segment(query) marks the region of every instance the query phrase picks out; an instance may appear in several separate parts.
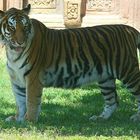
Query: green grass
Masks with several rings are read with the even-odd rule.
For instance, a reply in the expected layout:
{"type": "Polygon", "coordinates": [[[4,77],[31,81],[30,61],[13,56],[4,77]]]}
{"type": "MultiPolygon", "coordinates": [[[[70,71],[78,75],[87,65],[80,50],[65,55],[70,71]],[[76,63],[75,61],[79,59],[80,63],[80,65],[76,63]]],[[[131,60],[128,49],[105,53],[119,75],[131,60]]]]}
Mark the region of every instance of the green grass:
{"type": "Polygon", "coordinates": [[[10,83],[8,75],[6,71],[6,66],[4,61],[0,60],[0,73],[1,71],[0,78],[0,140],[49,140],[53,139],[62,140],[106,140],[132,140],[130,139],[136,140],[140,139],[140,123],[134,123],[129,120],[130,116],[136,111],[136,103],[133,97],[126,89],[122,88],[120,82],[117,82],[117,89],[120,99],[120,105],[117,111],[113,114],[112,118],[106,121],[102,121],[92,122],[87,119],[94,114],[98,114],[102,111],[103,107],[103,100],[98,87],[96,84],[90,86],[86,86],[79,89],[71,90],[58,89],[52,88],[44,89],[42,100],[42,111],[39,120],[39,122],[35,124],[27,122],[21,124],[13,123],[7,123],[4,121],[6,117],[15,113],[15,102],[14,97],[11,90],[10,83]]]}

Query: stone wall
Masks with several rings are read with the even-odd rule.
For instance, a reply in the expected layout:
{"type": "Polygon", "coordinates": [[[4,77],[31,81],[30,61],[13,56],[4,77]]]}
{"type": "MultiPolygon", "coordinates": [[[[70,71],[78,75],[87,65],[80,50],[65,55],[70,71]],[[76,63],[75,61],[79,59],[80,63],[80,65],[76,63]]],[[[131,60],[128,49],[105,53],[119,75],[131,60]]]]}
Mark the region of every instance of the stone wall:
{"type": "Polygon", "coordinates": [[[124,24],[128,24],[137,28],[138,29],[140,29],[140,0],[1,0],[0,3],[0,9],[4,10],[13,7],[21,8],[28,4],[29,2],[32,6],[32,11],[30,15],[31,17],[36,18],[40,20],[46,24],[46,26],[54,28],[63,28],[76,27],[83,26],[81,27],[103,24],[120,24],[120,23],[124,24]]]}
{"type": "Polygon", "coordinates": [[[140,30],[140,0],[134,0],[136,1],[134,13],[134,26],[140,30]]]}
{"type": "Polygon", "coordinates": [[[123,0],[122,2],[121,0],[120,10],[122,18],[124,18],[127,22],[128,24],[133,26],[139,29],[140,31],[140,0],[123,0]]]}

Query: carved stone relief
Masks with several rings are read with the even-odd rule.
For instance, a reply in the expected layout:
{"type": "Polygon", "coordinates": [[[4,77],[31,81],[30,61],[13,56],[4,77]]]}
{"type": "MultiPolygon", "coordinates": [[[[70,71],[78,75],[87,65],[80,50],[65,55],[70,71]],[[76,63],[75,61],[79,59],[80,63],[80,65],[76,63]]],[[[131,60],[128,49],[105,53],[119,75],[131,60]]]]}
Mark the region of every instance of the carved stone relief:
{"type": "Polygon", "coordinates": [[[72,0],[74,1],[68,0],[64,0],[64,22],[65,26],[69,27],[76,26],[80,26],[81,24],[81,0],[72,0]]]}
{"type": "Polygon", "coordinates": [[[101,12],[101,11],[106,12],[112,11],[114,8],[115,4],[115,0],[88,0],[87,6],[87,10],[91,10],[101,12]]]}
{"type": "Polygon", "coordinates": [[[3,10],[4,8],[3,0],[2,2],[1,0],[0,6],[0,10],[3,10]]]}
{"type": "Polygon", "coordinates": [[[69,20],[73,19],[77,19],[78,17],[78,3],[68,3],[67,6],[67,17],[69,20]]]}
{"type": "Polygon", "coordinates": [[[32,6],[32,8],[40,8],[51,9],[52,7],[52,9],[55,8],[56,8],[56,0],[29,0],[29,2],[32,6]]]}

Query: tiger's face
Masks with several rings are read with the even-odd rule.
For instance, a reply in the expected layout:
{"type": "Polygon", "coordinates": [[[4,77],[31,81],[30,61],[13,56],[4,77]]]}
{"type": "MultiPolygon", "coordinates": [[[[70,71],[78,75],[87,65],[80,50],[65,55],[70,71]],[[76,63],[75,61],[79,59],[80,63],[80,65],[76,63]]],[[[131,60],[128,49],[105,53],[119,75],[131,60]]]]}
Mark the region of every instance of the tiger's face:
{"type": "Polygon", "coordinates": [[[12,8],[5,12],[1,11],[0,12],[0,19],[1,29],[1,33],[4,39],[4,43],[10,47],[10,48],[15,50],[16,51],[24,49],[26,46],[27,41],[29,36],[31,32],[31,23],[29,18],[28,15],[30,11],[30,5],[28,5],[28,7],[21,10],[15,9],[17,8],[12,8]]]}

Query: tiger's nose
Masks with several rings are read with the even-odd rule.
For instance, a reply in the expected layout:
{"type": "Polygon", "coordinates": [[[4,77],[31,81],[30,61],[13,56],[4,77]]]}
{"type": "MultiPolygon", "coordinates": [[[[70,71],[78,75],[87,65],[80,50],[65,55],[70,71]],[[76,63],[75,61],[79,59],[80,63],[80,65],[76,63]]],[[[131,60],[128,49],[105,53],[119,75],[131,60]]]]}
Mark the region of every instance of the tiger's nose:
{"type": "Polygon", "coordinates": [[[25,40],[25,38],[23,37],[17,37],[17,41],[16,42],[20,45],[24,44],[25,40]]]}
{"type": "Polygon", "coordinates": [[[20,31],[21,32],[16,32],[15,38],[17,43],[20,45],[22,45],[25,41],[25,36],[24,32],[20,31]]]}
{"type": "Polygon", "coordinates": [[[16,42],[20,45],[24,44],[24,41],[18,41],[16,42]]]}

